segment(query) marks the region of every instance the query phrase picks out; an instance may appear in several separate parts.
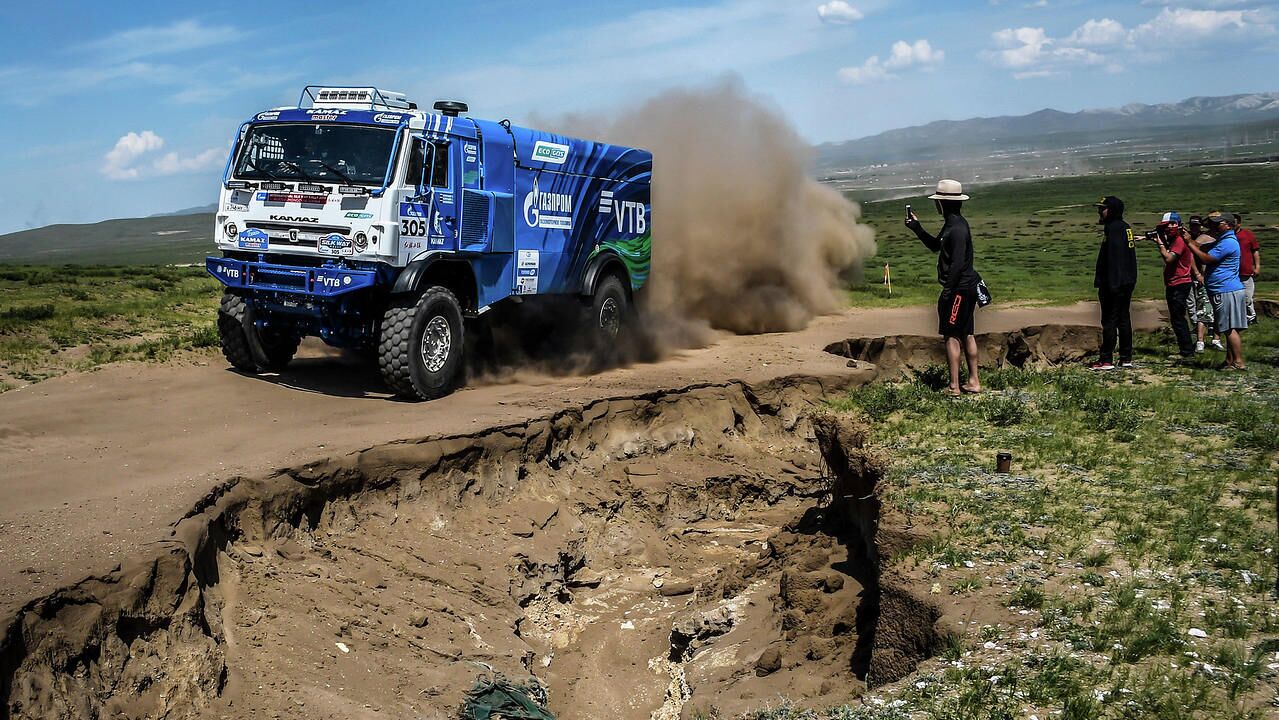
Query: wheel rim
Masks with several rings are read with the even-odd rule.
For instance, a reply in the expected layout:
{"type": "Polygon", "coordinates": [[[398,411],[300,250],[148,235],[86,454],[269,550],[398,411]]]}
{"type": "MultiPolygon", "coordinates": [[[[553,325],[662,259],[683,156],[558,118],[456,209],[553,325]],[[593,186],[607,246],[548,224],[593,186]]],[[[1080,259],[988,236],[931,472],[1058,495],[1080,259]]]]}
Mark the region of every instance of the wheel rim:
{"type": "Polygon", "coordinates": [[[616,337],[620,328],[620,309],[618,301],[613,297],[607,297],[601,304],[599,316],[599,327],[609,338],[616,337]]]}
{"type": "Polygon", "coordinates": [[[424,365],[429,372],[439,372],[445,365],[451,352],[452,336],[448,321],[442,316],[435,316],[430,319],[426,325],[423,333],[420,351],[424,365]]]}

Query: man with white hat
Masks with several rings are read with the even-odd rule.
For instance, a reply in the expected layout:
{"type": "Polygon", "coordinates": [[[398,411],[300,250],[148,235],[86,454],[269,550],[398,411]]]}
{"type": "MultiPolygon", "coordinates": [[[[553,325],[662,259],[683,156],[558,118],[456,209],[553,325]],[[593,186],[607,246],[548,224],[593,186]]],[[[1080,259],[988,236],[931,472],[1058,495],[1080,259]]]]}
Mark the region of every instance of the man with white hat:
{"type": "Polygon", "coordinates": [[[938,253],[938,282],[943,287],[938,302],[939,333],[945,338],[950,377],[947,394],[954,396],[982,392],[978,367],[978,349],[974,334],[974,316],[977,303],[977,288],[980,278],[973,266],[973,249],[969,225],[961,213],[962,202],[969,199],[959,182],[944,178],[938,183],[936,193],[929,196],[944,219],[944,224],[936,237],[926,232],[913,212],[909,212],[905,223],[931,251],[938,253]],[[965,355],[969,373],[967,382],[961,385],[959,368],[965,355]]]}

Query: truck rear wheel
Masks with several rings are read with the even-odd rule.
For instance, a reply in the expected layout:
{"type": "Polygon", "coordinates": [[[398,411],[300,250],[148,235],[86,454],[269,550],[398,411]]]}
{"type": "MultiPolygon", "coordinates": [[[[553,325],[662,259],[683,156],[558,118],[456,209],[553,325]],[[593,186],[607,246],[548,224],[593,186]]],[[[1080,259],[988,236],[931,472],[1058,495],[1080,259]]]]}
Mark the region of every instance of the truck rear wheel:
{"type": "Polygon", "coordinates": [[[628,296],[621,280],[615,275],[610,274],[602,278],[597,285],[593,297],[590,329],[601,350],[608,348],[622,336],[630,319],[630,306],[628,296]]]}
{"type": "Polygon", "coordinates": [[[463,370],[464,328],[460,303],[452,292],[441,286],[432,286],[419,297],[394,300],[383,316],[378,356],[379,366],[385,382],[396,394],[406,398],[428,400],[438,398],[451,393],[459,383],[463,370]]]}
{"type": "Polygon", "coordinates": [[[282,371],[295,355],[301,339],[295,334],[266,329],[257,331],[265,357],[266,363],[259,363],[255,357],[245,327],[244,318],[247,311],[245,298],[232,293],[223,293],[218,314],[218,327],[221,349],[228,362],[238,370],[253,373],[282,371]]]}

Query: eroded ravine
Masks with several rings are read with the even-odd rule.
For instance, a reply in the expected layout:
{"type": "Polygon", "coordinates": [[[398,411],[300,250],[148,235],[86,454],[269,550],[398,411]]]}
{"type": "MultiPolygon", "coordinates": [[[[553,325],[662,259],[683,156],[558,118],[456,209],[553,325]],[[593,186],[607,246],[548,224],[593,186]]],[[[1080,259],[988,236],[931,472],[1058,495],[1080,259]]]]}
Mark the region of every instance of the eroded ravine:
{"type": "MultiPolygon", "coordinates": [[[[825,386],[817,380],[787,380],[752,389],[736,382],[598,402],[531,422],[458,437],[392,445],[222,486],[176,525],[173,539],[146,550],[149,556],[31,603],[16,617],[0,646],[3,705],[13,717],[178,717],[201,716],[450,717],[470,682],[486,664],[511,676],[534,674],[549,685],[552,709],[562,718],[669,718],[715,706],[727,715],[789,695],[819,705],[859,695],[867,680],[899,678],[937,646],[936,613],[905,589],[881,583],[874,558],[884,529],[875,508],[848,506],[832,485],[809,415],[819,397],[866,376],[852,375],[825,386]]],[[[877,471],[861,457],[832,471],[840,483],[872,481],[877,471]]],[[[860,447],[859,430],[825,429],[841,446],[860,447]]]]}

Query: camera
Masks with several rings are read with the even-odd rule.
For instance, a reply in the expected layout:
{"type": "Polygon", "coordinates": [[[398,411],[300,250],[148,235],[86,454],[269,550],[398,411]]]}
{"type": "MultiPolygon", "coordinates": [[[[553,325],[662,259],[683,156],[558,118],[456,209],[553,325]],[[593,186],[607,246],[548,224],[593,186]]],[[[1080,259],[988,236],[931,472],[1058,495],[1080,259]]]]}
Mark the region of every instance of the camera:
{"type": "Polygon", "coordinates": [[[1143,238],[1146,241],[1163,242],[1162,231],[1158,229],[1149,230],[1144,233],[1143,238]]]}

